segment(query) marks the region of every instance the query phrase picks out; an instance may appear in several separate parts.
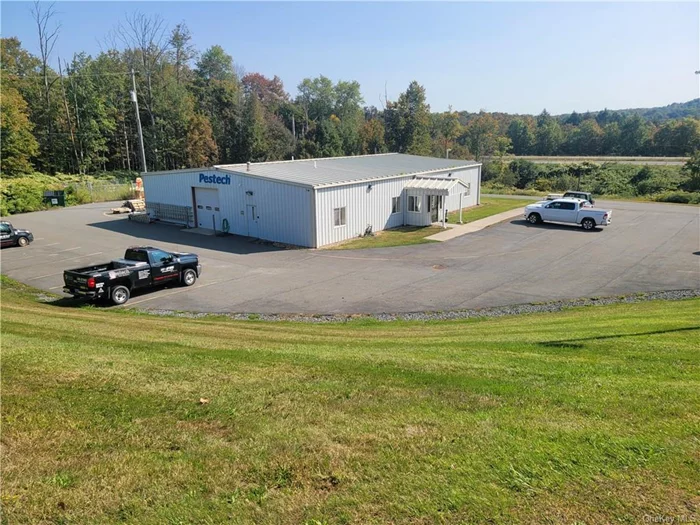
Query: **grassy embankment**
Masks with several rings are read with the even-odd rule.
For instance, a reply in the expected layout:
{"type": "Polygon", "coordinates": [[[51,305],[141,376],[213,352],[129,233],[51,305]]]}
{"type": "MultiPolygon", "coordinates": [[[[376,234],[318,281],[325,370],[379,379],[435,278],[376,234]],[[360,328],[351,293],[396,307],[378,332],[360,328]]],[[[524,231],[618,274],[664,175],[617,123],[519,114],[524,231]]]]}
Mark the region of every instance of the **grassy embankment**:
{"type": "Polygon", "coordinates": [[[698,354],[698,301],[654,302],[570,310],[562,313],[473,321],[410,323],[355,322],[326,325],[232,321],[213,317],[189,320],[91,308],[71,308],[38,303],[32,291],[5,280],[2,298],[2,507],[6,523],[293,523],[297,524],[478,522],[503,523],[641,523],[648,515],[698,517],[700,369],[698,354]]]}
{"type": "MultiPolygon", "coordinates": [[[[436,242],[425,238],[443,230],[438,226],[421,227],[403,226],[398,228],[376,232],[374,236],[358,238],[330,247],[329,249],[345,250],[350,249],[379,248],[429,243],[436,242]]],[[[481,205],[463,209],[462,217],[464,224],[495,215],[502,212],[517,208],[522,208],[527,205],[529,201],[489,197],[482,197],[481,205]]],[[[459,220],[459,210],[454,211],[448,211],[448,221],[455,225],[459,220]]]]}

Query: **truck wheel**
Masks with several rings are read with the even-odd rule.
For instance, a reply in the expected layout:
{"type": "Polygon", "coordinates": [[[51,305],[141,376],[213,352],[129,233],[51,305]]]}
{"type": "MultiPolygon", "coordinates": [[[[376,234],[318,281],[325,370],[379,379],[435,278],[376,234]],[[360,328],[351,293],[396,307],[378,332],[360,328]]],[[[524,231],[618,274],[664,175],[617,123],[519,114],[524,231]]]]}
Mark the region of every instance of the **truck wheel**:
{"type": "Polygon", "coordinates": [[[595,221],[593,219],[587,218],[586,218],[581,223],[584,230],[588,230],[589,231],[594,229],[596,225],[595,221]]]}
{"type": "Polygon", "coordinates": [[[531,213],[528,217],[528,221],[532,224],[538,224],[542,222],[541,216],[539,214],[535,213],[531,213]]]}
{"type": "Polygon", "coordinates": [[[113,288],[110,295],[112,302],[116,305],[121,305],[125,303],[129,300],[130,296],[130,290],[125,286],[118,286],[113,288]]]}
{"type": "Polygon", "coordinates": [[[17,241],[18,246],[21,247],[26,247],[29,243],[28,239],[25,237],[19,237],[17,241]]]}
{"type": "Polygon", "coordinates": [[[197,276],[195,271],[191,269],[187,269],[183,272],[182,277],[182,283],[186,286],[191,286],[196,282],[197,276]]]}

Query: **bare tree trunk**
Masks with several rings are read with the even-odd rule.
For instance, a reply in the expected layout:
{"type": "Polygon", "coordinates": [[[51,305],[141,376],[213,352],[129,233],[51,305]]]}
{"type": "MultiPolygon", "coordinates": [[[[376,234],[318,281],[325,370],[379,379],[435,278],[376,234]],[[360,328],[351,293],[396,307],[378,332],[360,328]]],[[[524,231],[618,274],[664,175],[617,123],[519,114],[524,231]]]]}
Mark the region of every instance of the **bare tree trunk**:
{"type": "Polygon", "coordinates": [[[61,62],[59,57],[58,61],[59,67],[59,73],[61,88],[62,89],[63,103],[65,111],[69,129],[73,151],[77,169],[82,174],[83,167],[78,156],[75,138],[72,121],[70,115],[63,77],[61,62]]]}
{"type": "MultiPolygon", "coordinates": [[[[45,115],[48,135],[49,149],[49,155],[53,158],[53,123],[51,115],[51,88],[56,79],[49,81],[49,61],[57,39],[60,29],[59,23],[52,31],[48,29],[48,25],[54,15],[54,3],[50,4],[46,10],[43,9],[39,1],[35,0],[34,5],[31,11],[37,26],[40,50],[41,68],[43,80],[43,98],[45,106],[44,117],[45,115]]],[[[51,164],[48,169],[55,174],[55,165],[51,164]]]]}
{"type": "Polygon", "coordinates": [[[126,125],[124,122],[123,124],[124,140],[126,149],[125,154],[127,166],[127,170],[131,171],[130,155],[128,137],[126,129],[126,125]]]}
{"type": "Polygon", "coordinates": [[[80,159],[80,166],[84,165],[84,152],[82,134],[82,129],[81,125],[79,108],[77,98],[77,85],[73,81],[73,76],[68,76],[70,81],[73,94],[74,109],[76,118],[76,126],[78,134],[78,140],[80,159]]]}
{"type": "MultiPolygon", "coordinates": [[[[117,28],[117,35],[131,53],[132,66],[140,65],[139,69],[146,76],[146,95],[144,99],[145,107],[150,119],[152,134],[152,143],[157,145],[159,132],[156,127],[152,78],[162,58],[170,47],[171,43],[165,32],[165,21],[158,15],[151,17],[139,13],[126,17],[126,22],[117,28]]],[[[154,150],[154,156],[158,165],[157,154],[154,150]]]]}

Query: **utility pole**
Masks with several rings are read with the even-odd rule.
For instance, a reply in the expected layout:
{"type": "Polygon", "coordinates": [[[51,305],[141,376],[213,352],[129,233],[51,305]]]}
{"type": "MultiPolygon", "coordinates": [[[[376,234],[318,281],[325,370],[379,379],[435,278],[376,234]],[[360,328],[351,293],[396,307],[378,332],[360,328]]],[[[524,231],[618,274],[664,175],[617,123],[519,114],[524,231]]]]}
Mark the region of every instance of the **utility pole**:
{"type": "Polygon", "coordinates": [[[145,153],[142,129],[139,111],[135,79],[135,73],[133,67],[131,70],[131,74],[133,90],[131,92],[131,98],[135,105],[136,119],[139,138],[141,159],[143,171],[145,174],[147,171],[146,158],[145,153]]]}

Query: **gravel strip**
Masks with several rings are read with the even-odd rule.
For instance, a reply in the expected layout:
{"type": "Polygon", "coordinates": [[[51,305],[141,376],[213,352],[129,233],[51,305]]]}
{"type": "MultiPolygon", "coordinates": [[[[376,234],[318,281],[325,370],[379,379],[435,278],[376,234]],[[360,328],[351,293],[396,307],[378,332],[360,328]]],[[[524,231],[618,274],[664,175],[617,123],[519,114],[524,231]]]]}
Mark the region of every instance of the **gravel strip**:
{"type": "Polygon", "coordinates": [[[684,290],[660,291],[608,297],[597,297],[539,303],[522,304],[490,308],[448,311],[434,311],[399,313],[359,314],[267,314],[245,313],[200,313],[165,310],[136,310],[141,312],[155,315],[188,318],[202,318],[214,316],[223,316],[235,320],[280,321],[314,323],[333,323],[346,322],[361,319],[371,319],[382,321],[406,320],[411,321],[435,321],[474,318],[485,318],[548,312],[556,312],[575,307],[596,306],[657,300],[680,300],[700,297],[700,289],[686,289],[684,290]]]}

